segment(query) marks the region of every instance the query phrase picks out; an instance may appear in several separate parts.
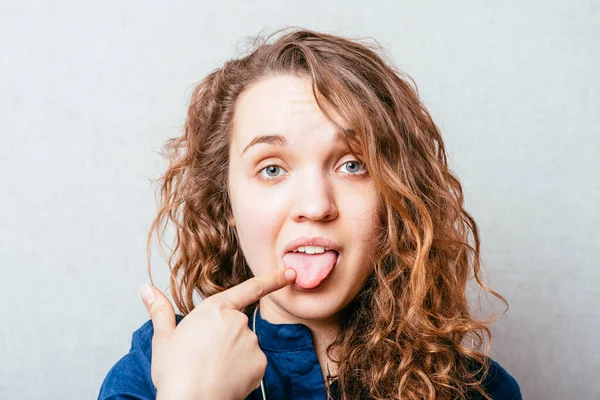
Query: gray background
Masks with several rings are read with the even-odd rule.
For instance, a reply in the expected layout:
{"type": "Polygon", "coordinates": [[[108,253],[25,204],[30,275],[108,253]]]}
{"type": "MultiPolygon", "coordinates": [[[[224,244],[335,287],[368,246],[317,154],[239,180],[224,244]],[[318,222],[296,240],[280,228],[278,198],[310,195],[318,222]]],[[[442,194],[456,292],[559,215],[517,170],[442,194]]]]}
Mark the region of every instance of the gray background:
{"type": "MultiPolygon", "coordinates": [[[[467,204],[480,226],[487,283],[509,299],[510,310],[493,325],[493,355],[519,382],[525,399],[591,399],[600,397],[599,292],[600,163],[598,159],[600,94],[600,6],[598,1],[418,1],[374,2],[355,1],[303,2],[251,1],[124,2],[114,1],[3,1],[0,5],[0,116],[2,124],[0,150],[0,399],[95,398],[106,372],[129,348],[131,333],[149,318],[138,296],[139,285],[146,281],[145,237],[156,208],[151,181],[165,168],[159,152],[165,140],[181,131],[190,90],[204,75],[241,49],[247,36],[289,24],[353,36],[374,37],[387,49],[396,63],[416,80],[421,95],[444,134],[452,166],[464,184],[467,204]]],[[[152,261],[159,288],[166,288],[165,262],[155,248],[152,261]]]]}

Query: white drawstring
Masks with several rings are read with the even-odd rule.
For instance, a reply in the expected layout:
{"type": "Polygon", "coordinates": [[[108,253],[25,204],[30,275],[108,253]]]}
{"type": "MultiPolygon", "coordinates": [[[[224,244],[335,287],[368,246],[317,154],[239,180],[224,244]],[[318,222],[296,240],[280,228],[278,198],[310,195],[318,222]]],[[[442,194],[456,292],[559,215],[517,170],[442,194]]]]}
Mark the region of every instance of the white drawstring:
{"type": "MultiPolygon", "coordinates": [[[[255,330],[256,324],[256,316],[259,305],[258,307],[258,303],[253,314],[253,320],[252,329],[255,334],[256,334],[255,330]]],[[[266,396],[265,392],[263,379],[261,379],[261,385],[260,383],[262,395],[263,400],[266,400],[266,396]]],[[[258,339],[258,334],[257,337],[258,339]]]]}

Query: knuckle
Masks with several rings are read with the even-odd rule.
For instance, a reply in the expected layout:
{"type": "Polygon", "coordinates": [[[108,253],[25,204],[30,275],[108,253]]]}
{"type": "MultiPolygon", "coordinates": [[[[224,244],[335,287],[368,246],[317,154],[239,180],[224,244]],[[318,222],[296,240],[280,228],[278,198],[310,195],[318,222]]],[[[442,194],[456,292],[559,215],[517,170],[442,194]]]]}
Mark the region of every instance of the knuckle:
{"type": "Polygon", "coordinates": [[[261,351],[259,351],[259,355],[257,357],[257,364],[261,371],[265,371],[267,366],[268,362],[266,355],[261,351]]]}
{"type": "Polygon", "coordinates": [[[248,326],[249,319],[247,315],[243,313],[240,312],[239,315],[240,313],[239,319],[240,317],[240,324],[243,326],[248,326]]]}
{"type": "Polygon", "coordinates": [[[223,319],[224,319],[226,310],[226,306],[223,304],[219,303],[215,303],[212,307],[209,308],[209,315],[208,313],[210,320],[214,323],[222,323],[223,319]]]}
{"type": "Polygon", "coordinates": [[[213,296],[212,296],[202,301],[202,305],[203,303],[207,308],[209,310],[214,313],[219,314],[226,310],[227,308],[226,304],[221,301],[219,301],[213,296]]]}
{"type": "Polygon", "coordinates": [[[226,303],[221,302],[217,302],[214,304],[214,308],[220,313],[223,312],[227,310],[229,310],[229,308],[226,303]]]}
{"type": "Polygon", "coordinates": [[[156,302],[151,306],[150,313],[153,315],[163,314],[163,313],[167,312],[168,308],[167,304],[160,302],[156,302]]]}
{"type": "Polygon", "coordinates": [[[253,279],[249,281],[250,287],[255,297],[259,298],[263,296],[264,290],[263,285],[257,280],[253,279]]]}

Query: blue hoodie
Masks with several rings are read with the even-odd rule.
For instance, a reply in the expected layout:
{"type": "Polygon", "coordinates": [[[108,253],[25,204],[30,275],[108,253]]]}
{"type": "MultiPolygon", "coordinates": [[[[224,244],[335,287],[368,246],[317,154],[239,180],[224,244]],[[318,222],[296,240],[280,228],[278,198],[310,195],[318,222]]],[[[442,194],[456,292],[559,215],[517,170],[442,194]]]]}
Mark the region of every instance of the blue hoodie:
{"type": "MultiPolygon", "coordinates": [[[[312,335],[308,327],[302,324],[273,324],[262,318],[260,312],[256,312],[256,332],[260,347],[267,357],[268,363],[263,380],[267,399],[322,400],[326,399],[326,390],[322,372],[312,340],[312,335]]],[[[131,347],[128,353],[111,368],[104,380],[98,398],[100,400],[137,399],[149,400],[156,398],[156,391],[151,378],[151,344],[153,333],[152,321],[148,321],[133,333],[131,347]]],[[[493,360],[489,374],[484,382],[485,390],[495,400],[522,400],[520,390],[516,381],[504,368],[493,360]]],[[[259,387],[247,396],[245,400],[262,400],[261,388],[259,387]]],[[[342,399],[335,380],[331,388],[333,399],[342,399]]],[[[253,328],[252,313],[249,319],[249,328],[253,328]]],[[[480,394],[474,394],[472,399],[481,399],[480,394]]],[[[178,324],[183,317],[177,314],[176,320],[178,324]]]]}

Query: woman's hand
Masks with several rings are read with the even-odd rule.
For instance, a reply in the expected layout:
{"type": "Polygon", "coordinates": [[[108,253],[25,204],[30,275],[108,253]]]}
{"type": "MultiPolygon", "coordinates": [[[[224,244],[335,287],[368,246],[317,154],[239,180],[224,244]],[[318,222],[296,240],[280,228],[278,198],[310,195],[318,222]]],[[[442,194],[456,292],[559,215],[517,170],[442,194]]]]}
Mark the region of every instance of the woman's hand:
{"type": "Polygon", "coordinates": [[[148,286],[142,290],[142,298],[152,320],[154,331],[152,343],[151,376],[157,391],[157,399],[227,399],[238,400],[243,399],[259,386],[267,365],[267,359],[258,344],[258,337],[248,328],[248,317],[240,310],[270,293],[289,285],[295,278],[295,270],[287,269],[252,278],[234,287],[205,299],[176,326],[174,308],[161,290],[148,286]]]}

